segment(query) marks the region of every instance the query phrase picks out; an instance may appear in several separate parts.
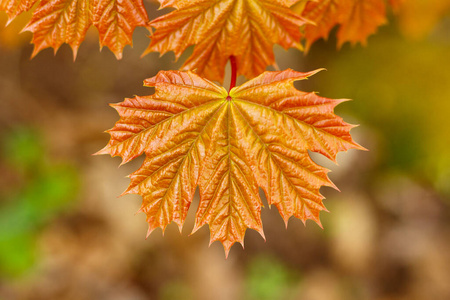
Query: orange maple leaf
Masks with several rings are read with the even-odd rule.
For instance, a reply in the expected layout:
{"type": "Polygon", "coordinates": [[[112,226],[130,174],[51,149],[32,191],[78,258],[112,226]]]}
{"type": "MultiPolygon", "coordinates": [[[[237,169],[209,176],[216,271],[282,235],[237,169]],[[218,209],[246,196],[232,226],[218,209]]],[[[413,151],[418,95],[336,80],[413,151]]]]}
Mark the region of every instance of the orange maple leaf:
{"type": "Polygon", "coordinates": [[[63,43],[69,44],[73,50],[74,57],[76,57],[78,49],[85,37],[86,32],[92,24],[97,27],[100,37],[100,47],[108,46],[119,60],[122,56],[123,47],[132,44],[132,33],[137,26],[146,26],[148,19],[142,0],[127,0],[123,1],[103,0],[9,0],[0,0],[0,9],[7,12],[10,22],[19,14],[32,8],[35,3],[40,2],[34,11],[30,21],[24,30],[33,32],[32,42],[35,46],[32,57],[45,48],[52,47],[56,52],[63,43]]]}
{"type": "Polygon", "coordinates": [[[292,215],[302,220],[312,219],[320,225],[319,212],[325,209],[319,190],[321,186],[334,186],[327,176],[328,170],[314,163],[307,151],[319,152],[334,161],[338,152],[350,149],[364,149],[352,140],[349,132],[354,126],[346,123],[333,113],[334,106],[345,100],[336,100],[320,97],[314,93],[305,93],[294,88],[293,81],[305,79],[317,72],[301,73],[289,69],[284,71],[266,72],[240,86],[232,88],[229,93],[223,88],[191,72],[171,71],[161,71],[154,77],[144,81],[146,86],[153,86],[157,89],[153,95],[133,98],[112,106],[119,112],[120,119],[109,132],[111,136],[108,145],[97,153],[122,157],[123,164],[145,153],[146,158],[140,169],[130,175],[131,182],[124,194],[139,194],[144,198],[141,210],[146,213],[149,226],[149,234],[156,228],[160,227],[164,230],[172,221],[182,228],[197,185],[200,191],[200,202],[196,215],[194,232],[205,224],[209,224],[212,242],[219,241],[223,244],[227,256],[232,245],[236,242],[243,244],[246,228],[257,230],[264,237],[261,218],[262,201],[259,196],[258,186],[264,190],[269,204],[277,207],[286,224],[292,215]]]}
{"type": "Polygon", "coordinates": [[[385,0],[317,0],[313,1],[308,1],[305,6],[305,1],[300,2],[292,8],[293,10],[301,14],[306,18],[314,22],[316,25],[310,24],[306,25],[305,29],[306,49],[308,50],[315,41],[321,38],[327,39],[330,31],[337,25],[340,25],[337,35],[338,41],[338,47],[340,47],[346,42],[353,44],[360,43],[365,45],[368,36],[376,32],[378,27],[386,23],[386,15],[385,0]]]}
{"type": "Polygon", "coordinates": [[[224,76],[224,68],[230,56],[236,57],[238,66],[237,75],[244,75],[249,78],[253,78],[265,70],[267,66],[274,64],[273,44],[279,44],[285,48],[295,47],[301,49],[300,40],[301,36],[300,27],[306,23],[305,19],[288,8],[292,1],[286,0],[203,0],[187,1],[159,0],[162,6],[175,6],[176,10],[154,20],[148,24],[157,30],[151,36],[152,40],[146,52],[158,51],[162,54],[173,50],[177,59],[191,45],[195,45],[192,55],[187,59],[182,68],[186,70],[195,70],[198,74],[211,80],[222,81],[224,76]]]}

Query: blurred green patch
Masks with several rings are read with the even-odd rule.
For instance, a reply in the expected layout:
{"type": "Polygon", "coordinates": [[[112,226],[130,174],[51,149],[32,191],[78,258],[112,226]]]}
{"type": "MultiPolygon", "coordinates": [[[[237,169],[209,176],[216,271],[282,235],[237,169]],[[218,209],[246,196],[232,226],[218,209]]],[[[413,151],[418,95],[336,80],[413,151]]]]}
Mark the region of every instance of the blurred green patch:
{"type": "Polygon", "coordinates": [[[0,163],[3,179],[0,184],[0,276],[17,276],[23,273],[33,265],[36,257],[36,238],[43,226],[56,216],[68,208],[78,193],[79,181],[79,174],[74,166],[63,162],[54,162],[47,154],[43,145],[41,136],[34,130],[27,128],[16,128],[16,129],[2,137],[0,163]]]}
{"type": "Polygon", "coordinates": [[[370,38],[368,47],[345,48],[338,52],[318,49],[313,55],[315,61],[327,61],[326,81],[321,83],[321,95],[332,97],[343,97],[355,100],[338,107],[338,113],[347,112],[357,117],[363,128],[369,128],[377,133],[379,141],[380,170],[398,170],[412,174],[417,178],[425,179],[433,183],[439,191],[450,194],[450,111],[450,61],[448,54],[450,50],[450,39],[448,34],[444,34],[445,28],[439,29],[423,41],[410,41],[399,35],[393,27],[384,27],[378,34],[370,38]]]}
{"type": "Polygon", "coordinates": [[[159,299],[164,300],[192,300],[196,298],[193,295],[192,291],[188,285],[184,282],[179,280],[174,280],[164,285],[161,289],[159,293],[159,299]]]}
{"type": "Polygon", "coordinates": [[[294,290],[295,286],[298,281],[298,275],[293,272],[294,271],[283,264],[283,263],[271,256],[258,256],[251,260],[247,267],[245,291],[247,295],[246,295],[245,299],[252,300],[274,300],[281,299],[285,300],[290,299],[294,299],[294,290]]]}

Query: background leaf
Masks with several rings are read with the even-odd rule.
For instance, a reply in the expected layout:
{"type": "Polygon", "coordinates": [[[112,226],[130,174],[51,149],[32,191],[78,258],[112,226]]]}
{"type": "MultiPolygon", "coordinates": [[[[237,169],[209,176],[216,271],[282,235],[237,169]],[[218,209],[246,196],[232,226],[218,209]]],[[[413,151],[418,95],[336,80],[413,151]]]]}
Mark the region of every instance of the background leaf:
{"type": "Polygon", "coordinates": [[[42,50],[51,47],[56,52],[64,42],[72,47],[74,59],[77,55],[78,49],[85,38],[86,33],[91,25],[97,26],[100,36],[100,47],[107,46],[115,55],[117,59],[121,59],[123,50],[126,45],[132,45],[132,35],[136,27],[147,25],[148,17],[142,0],[111,1],[105,0],[37,0],[33,1],[17,0],[0,0],[0,11],[6,11],[10,22],[18,15],[32,8],[33,4],[39,3],[33,13],[30,21],[24,29],[33,33],[32,42],[35,46],[32,56],[34,56],[42,50]]]}
{"type": "Polygon", "coordinates": [[[290,2],[282,0],[203,0],[199,1],[176,1],[176,10],[160,17],[150,22],[150,26],[154,27],[155,31],[151,37],[151,42],[146,52],[158,51],[162,54],[173,50],[177,59],[190,45],[195,45],[192,55],[185,62],[182,69],[187,70],[195,70],[198,74],[211,80],[223,81],[225,66],[230,56],[236,57],[238,67],[237,74],[252,78],[258,75],[275,62],[272,48],[274,44],[279,44],[286,49],[293,47],[301,49],[300,39],[301,35],[300,29],[306,22],[300,15],[296,14],[289,8],[290,2]]]}

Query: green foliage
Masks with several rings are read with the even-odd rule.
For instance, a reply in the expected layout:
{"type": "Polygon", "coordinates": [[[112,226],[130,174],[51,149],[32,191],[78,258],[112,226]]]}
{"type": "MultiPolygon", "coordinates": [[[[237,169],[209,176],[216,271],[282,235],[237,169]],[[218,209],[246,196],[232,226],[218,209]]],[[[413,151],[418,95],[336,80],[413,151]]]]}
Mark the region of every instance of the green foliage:
{"type": "MultiPolygon", "coordinates": [[[[448,153],[450,146],[450,136],[447,132],[450,125],[448,114],[450,110],[450,79],[448,53],[448,39],[444,32],[436,31],[434,35],[427,40],[419,42],[408,41],[400,37],[394,30],[375,36],[370,47],[353,49],[347,48],[335,55],[329,63],[326,81],[320,85],[325,87],[323,94],[342,94],[352,99],[358,99],[342,110],[351,109],[351,113],[357,115],[362,126],[377,129],[380,133],[380,152],[376,153],[384,170],[392,170],[410,173],[434,183],[438,190],[450,194],[450,172],[450,159],[448,153]]],[[[319,53],[320,49],[314,55],[325,58],[327,53],[319,53]]]]}
{"type": "Polygon", "coordinates": [[[161,290],[160,289],[159,298],[162,300],[191,300],[195,299],[191,290],[187,284],[185,282],[177,280],[174,280],[169,282],[163,286],[161,290]]]}
{"type": "Polygon", "coordinates": [[[248,266],[246,282],[246,289],[247,295],[246,299],[257,300],[266,300],[289,299],[293,298],[289,297],[292,286],[298,279],[296,275],[289,268],[279,261],[269,256],[260,256],[253,259],[248,266]]]}
{"type": "Polygon", "coordinates": [[[33,264],[36,254],[36,238],[43,226],[57,215],[66,209],[77,194],[79,182],[77,170],[71,165],[67,164],[48,163],[48,157],[42,144],[39,134],[30,129],[20,128],[3,137],[2,151],[0,161],[5,164],[15,172],[20,182],[17,186],[6,187],[0,194],[1,199],[9,199],[0,203],[0,275],[19,275],[23,273],[33,264]]]}

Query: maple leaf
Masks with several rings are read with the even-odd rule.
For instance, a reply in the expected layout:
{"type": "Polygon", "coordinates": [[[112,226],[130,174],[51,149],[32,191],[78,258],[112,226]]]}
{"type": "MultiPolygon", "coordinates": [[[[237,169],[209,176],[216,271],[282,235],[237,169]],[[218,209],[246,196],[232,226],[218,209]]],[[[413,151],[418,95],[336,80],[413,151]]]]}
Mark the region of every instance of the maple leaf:
{"type": "Polygon", "coordinates": [[[26,0],[0,0],[0,10],[6,11],[10,22],[19,14],[30,9],[35,3],[39,3],[24,31],[31,31],[33,35],[32,42],[35,46],[32,57],[45,48],[52,47],[56,52],[63,43],[70,44],[75,57],[88,29],[92,25],[97,27],[100,37],[100,47],[108,46],[119,60],[122,56],[123,47],[132,44],[132,33],[137,26],[146,26],[148,19],[142,0],[126,0],[122,1],[108,0],[26,0]]]}
{"type": "Polygon", "coordinates": [[[327,39],[330,31],[337,25],[340,25],[337,33],[338,45],[339,49],[345,42],[349,42],[353,45],[357,43],[366,44],[367,37],[375,32],[379,26],[386,23],[385,12],[386,14],[385,0],[317,0],[315,1],[303,1],[294,6],[293,10],[301,14],[306,18],[314,22],[316,24],[306,24],[305,29],[306,49],[308,50],[315,41],[321,38],[327,39]]]}
{"type": "Polygon", "coordinates": [[[162,54],[173,50],[177,59],[190,45],[195,45],[192,55],[187,59],[182,68],[186,70],[196,70],[197,74],[212,80],[222,81],[224,76],[224,68],[230,56],[235,56],[239,67],[237,71],[238,75],[244,75],[249,78],[253,78],[263,72],[267,66],[274,64],[274,56],[272,48],[274,44],[279,44],[286,49],[292,47],[301,49],[300,40],[301,36],[300,27],[306,23],[305,19],[288,8],[292,1],[286,0],[203,0],[187,1],[159,0],[162,6],[173,6],[177,9],[148,23],[157,30],[151,36],[151,42],[145,53],[156,51],[162,54]]]}
{"type": "Polygon", "coordinates": [[[243,243],[246,228],[257,230],[264,237],[261,218],[261,209],[263,205],[258,193],[258,186],[264,190],[269,204],[277,207],[286,224],[292,215],[304,221],[311,218],[320,225],[319,212],[325,209],[319,190],[321,186],[334,186],[327,176],[328,170],[314,163],[307,151],[319,152],[334,161],[338,152],[350,149],[364,149],[352,140],[349,132],[354,126],[346,123],[333,113],[334,106],[345,100],[336,100],[320,97],[314,93],[305,93],[294,88],[293,81],[305,79],[317,72],[301,73],[289,69],[284,71],[266,72],[240,86],[232,88],[229,93],[224,89],[192,72],[172,71],[161,71],[154,77],[144,81],[145,86],[155,86],[155,94],[148,96],[138,96],[113,105],[121,118],[109,132],[111,136],[108,145],[97,153],[122,157],[123,164],[145,153],[146,157],[142,166],[130,176],[131,182],[124,194],[134,193],[143,196],[142,212],[146,213],[149,226],[149,234],[156,228],[160,227],[164,230],[169,223],[175,222],[181,230],[198,184],[200,193],[200,202],[196,214],[193,233],[205,224],[209,225],[212,242],[221,241],[227,255],[234,242],[243,243]]]}

